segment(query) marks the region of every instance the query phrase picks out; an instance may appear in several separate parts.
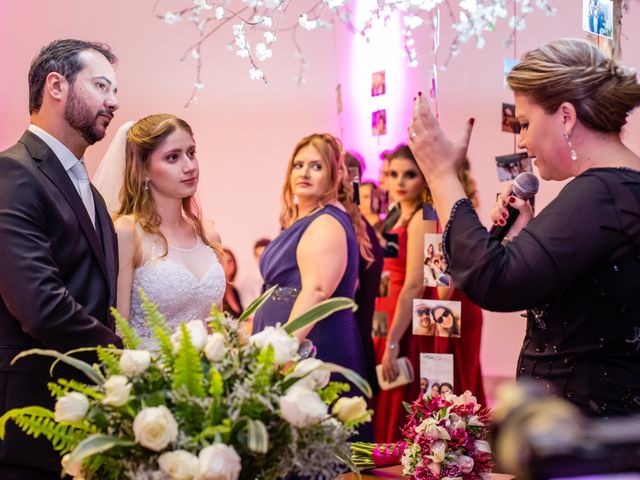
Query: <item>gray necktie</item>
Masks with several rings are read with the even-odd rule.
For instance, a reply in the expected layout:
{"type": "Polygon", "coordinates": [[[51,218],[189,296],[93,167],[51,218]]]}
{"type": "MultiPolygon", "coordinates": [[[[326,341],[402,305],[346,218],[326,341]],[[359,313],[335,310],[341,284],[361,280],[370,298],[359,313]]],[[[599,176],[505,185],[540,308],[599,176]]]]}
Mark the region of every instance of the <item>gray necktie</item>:
{"type": "Polygon", "coordinates": [[[78,182],[78,188],[82,200],[95,228],[95,207],[93,195],[91,188],[88,174],[84,162],[80,160],[71,169],[71,171],[75,176],[78,182]]]}

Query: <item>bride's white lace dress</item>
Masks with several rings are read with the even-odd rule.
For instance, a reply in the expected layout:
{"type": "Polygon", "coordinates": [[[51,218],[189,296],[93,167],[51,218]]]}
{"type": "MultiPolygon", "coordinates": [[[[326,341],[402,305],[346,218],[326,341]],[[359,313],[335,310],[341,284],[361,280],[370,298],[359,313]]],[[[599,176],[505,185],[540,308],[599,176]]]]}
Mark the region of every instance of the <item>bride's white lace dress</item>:
{"type": "Polygon", "coordinates": [[[158,236],[142,233],[141,229],[136,229],[141,240],[142,254],[141,265],[134,270],[131,299],[130,323],[143,341],[143,348],[153,347],[138,289],[144,290],[150,300],[157,304],[160,312],[164,315],[169,326],[172,330],[182,322],[196,319],[207,320],[212,304],[221,304],[226,286],[226,280],[223,268],[215,252],[198,237],[194,238],[194,248],[184,249],[169,245],[168,254],[163,256],[164,248],[158,236]]]}

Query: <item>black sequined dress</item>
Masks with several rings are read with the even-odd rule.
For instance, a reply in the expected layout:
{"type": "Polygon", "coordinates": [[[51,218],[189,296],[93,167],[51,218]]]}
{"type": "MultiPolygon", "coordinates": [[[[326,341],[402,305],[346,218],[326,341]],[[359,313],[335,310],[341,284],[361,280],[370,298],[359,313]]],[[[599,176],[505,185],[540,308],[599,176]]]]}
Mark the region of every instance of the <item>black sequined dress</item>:
{"type": "Polygon", "coordinates": [[[540,212],[513,241],[505,245],[491,237],[479,221],[471,204],[463,200],[456,204],[445,233],[445,247],[450,259],[450,269],[458,287],[463,289],[473,302],[488,310],[501,311],[527,310],[527,329],[517,368],[517,377],[532,377],[546,383],[548,389],[565,397],[590,416],[605,416],[640,412],[640,172],[624,168],[598,168],[588,170],[568,183],[553,202],[540,212]]]}

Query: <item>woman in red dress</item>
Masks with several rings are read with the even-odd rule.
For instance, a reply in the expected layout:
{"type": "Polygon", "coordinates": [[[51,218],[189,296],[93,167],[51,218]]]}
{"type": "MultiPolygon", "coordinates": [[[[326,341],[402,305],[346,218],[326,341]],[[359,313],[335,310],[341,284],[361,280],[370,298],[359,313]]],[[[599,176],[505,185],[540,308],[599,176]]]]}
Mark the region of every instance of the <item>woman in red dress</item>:
{"type": "MultiPolygon", "coordinates": [[[[480,352],[483,317],[481,308],[471,302],[463,292],[454,287],[455,279],[451,279],[450,287],[426,287],[421,298],[430,299],[436,299],[461,302],[461,308],[462,330],[459,338],[419,336],[412,335],[409,342],[407,355],[413,364],[415,371],[419,372],[420,353],[448,353],[453,354],[454,369],[454,394],[461,394],[467,389],[476,397],[479,403],[486,405],[480,362],[480,352]]],[[[466,157],[464,161],[459,168],[458,175],[468,197],[477,209],[477,192],[475,183],[470,174],[470,164],[466,157]]],[[[406,401],[412,401],[418,397],[420,390],[418,382],[413,382],[406,385],[405,392],[406,401]]],[[[427,193],[427,203],[432,204],[431,194],[427,193]]]]}
{"type": "MultiPolygon", "coordinates": [[[[393,375],[397,358],[407,354],[408,338],[411,334],[408,328],[412,318],[413,298],[419,298],[423,288],[423,246],[425,233],[435,232],[436,221],[422,221],[422,198],[426,183],[407,145],[401,145],[391,153],[389,163],[390,173],[388,185],[400,209],[400,217],[386,234],[387,244],[397,242],[398,252],[395,258],[387,257],[384,261],[384,270],[388,276],[388,291],[382,292],[376,303],[376,321],[374,321],[374,342],[377,364],[383,363],[383,375],[386,379],[395,378],[397,374],[393,375]]],[[[406,400],[404,385],[393,389],[381,391],[375,400],[374,429],[376,442],[385,443],[399,440],[401,436],[399,427],[404,420],[406,412],[401,403],[406,400]]]]}

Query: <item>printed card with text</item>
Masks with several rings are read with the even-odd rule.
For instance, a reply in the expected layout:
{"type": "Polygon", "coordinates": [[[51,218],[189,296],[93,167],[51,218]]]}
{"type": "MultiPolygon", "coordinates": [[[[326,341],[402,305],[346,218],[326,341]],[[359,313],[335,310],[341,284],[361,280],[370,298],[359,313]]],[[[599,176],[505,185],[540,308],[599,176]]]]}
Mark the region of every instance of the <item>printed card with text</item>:
{"type": "Polygon", "coordinates": [[[420,387],[421,391],[428,395],[431,394],[443,394],[450,390],[453,394],[454,384],[454,371],[453,354],[420,353],[420,387]]]}

